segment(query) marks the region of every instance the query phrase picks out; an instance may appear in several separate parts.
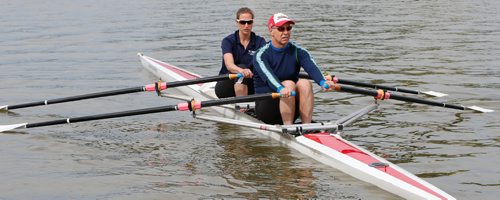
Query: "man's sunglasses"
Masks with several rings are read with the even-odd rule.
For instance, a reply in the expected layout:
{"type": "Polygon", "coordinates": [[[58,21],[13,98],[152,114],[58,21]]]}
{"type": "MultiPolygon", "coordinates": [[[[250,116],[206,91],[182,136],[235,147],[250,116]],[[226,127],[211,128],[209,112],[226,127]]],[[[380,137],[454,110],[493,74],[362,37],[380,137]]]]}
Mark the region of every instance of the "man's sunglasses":
{"type": "Polygon", "coordinates": [[[252,25],[253,24],[253,20],[237,20],[237,22],[241,25],[246,25],[244,24],[252,25]]]}
{"type": "Polygon", "coordinates": [[[287,27],[283,26],[280,26],[275,28],[280,32],[284,32],[286,28],[287,31],[291,31],[292,30],[292,26],[285,26],[287,27]]]}

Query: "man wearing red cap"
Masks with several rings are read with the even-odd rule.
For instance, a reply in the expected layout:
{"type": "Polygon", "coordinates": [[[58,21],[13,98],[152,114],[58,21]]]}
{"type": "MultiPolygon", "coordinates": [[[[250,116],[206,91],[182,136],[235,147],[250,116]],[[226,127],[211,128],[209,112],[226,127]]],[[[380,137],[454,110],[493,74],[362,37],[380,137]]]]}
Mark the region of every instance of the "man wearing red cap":
{"type": "Polygon", "coordinates": [[[298,79],[301,66],[316,83],[325,88],[333,88],[334,82],[326,80],[307,50],[290,41],[292,28],[296,22],[280,12],[271,16],[268,22],[268,28],[271,37],[271,41],[257,51],[254,57],[254,81],[255,93],[279,92],[283,97],[278,101],[269,100],[256,102],[256,113],[258,118],[263,121],[270,124],[293,124],[300,114],[302,123],[310,123],[312,120],[312,115],[314,100],[314,95],[312,91],[312,86],[309,80],[305,79],[298,79]],[[292,91],[296,91],[296,96],[291,98],[292,91]]]}

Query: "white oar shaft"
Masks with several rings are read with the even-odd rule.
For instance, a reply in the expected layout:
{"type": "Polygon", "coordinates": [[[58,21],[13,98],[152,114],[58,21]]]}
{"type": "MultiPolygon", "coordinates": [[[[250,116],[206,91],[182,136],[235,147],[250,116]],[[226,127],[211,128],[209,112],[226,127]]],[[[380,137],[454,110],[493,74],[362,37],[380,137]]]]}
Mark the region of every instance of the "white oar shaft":
{"type": "Polygon", "coordinates": [[[279,133],[282,133],[282,129],[277,127],[277,126],[265,124],[263,123],[258,123],[254,122],[237,120],[233,119],[226,118],[214,116],[202,115],[195,115],[196,118],[205,120],[210,121],[225,123],[237,125],[245,127],[258,129],[271,131],[279,133]]]}
{"type": "Polygon", "coordinates": [[[322,130],[334,130],[338,129],[338,124],[325,124],[317,123],[313,124],[291,125],[271,125],[263,123],[259,123],[232,119],[222,117],[203,115],[196,115],[195,118],[211,121],[231,124],[245,127],[252,128],[280,133],[303,133],[311,131],[322,130]]]}
{"type": "Polygon", "coordinates": [[[369,105],[351,114],[340,119],[335,122],[335,124],[341,124],[344,126],[346,126],[350,124],[361,117],[369,113],[378,108],[379,104],[374,103],[374,104],[369,105]]]}

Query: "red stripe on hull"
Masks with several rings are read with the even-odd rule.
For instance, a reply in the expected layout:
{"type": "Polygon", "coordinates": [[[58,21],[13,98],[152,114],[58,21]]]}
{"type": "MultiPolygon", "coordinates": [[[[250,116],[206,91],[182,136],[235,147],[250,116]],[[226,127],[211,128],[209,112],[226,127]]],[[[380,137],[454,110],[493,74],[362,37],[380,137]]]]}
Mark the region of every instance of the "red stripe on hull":
{"type": "MultiPolygon", "coordinates": [[[[150,59],[154,62],[169,70],[173,71],[174,73],[179,75],[183,77],[188,80],[190,80],[200,78],[200,76],[190,73],[186,71],[173,66],[163,62],[152,59],[150,59]]],[[[203,83],[200,83],[199,86],[203,85],[203,83]]]]}
{"type": "MultiPolygon", "coordinates": [[[[335,137],[330,136],[329,133],[318,133],[314,134],[306,134],[303,136],[326,146],[337,151],[353,158],[368,165],[381,162],[381,161],[367,154],[355,147],[344,142],[335,137]]],[[[442,199],[446,199],[446,198],[427,187],[423,185],[402,173],[389,166],[375,167],[378,169],[392,176],[431,194],[442,199]]]]}

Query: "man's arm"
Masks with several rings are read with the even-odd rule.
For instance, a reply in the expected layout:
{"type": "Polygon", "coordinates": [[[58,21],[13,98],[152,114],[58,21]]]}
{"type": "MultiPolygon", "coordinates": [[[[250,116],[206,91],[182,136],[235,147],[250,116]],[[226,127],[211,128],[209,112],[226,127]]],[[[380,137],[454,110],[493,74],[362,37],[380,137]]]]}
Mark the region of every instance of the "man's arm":
{"type": "Polygon", "coordinates": [[[299,46],[296,46],[300,64],[308,74],[312,80],[314,80],[318,85],[322,86],[326,80],[322,74],[321,71],[312,57],[309,52],[305,49],[299,46]]]}

